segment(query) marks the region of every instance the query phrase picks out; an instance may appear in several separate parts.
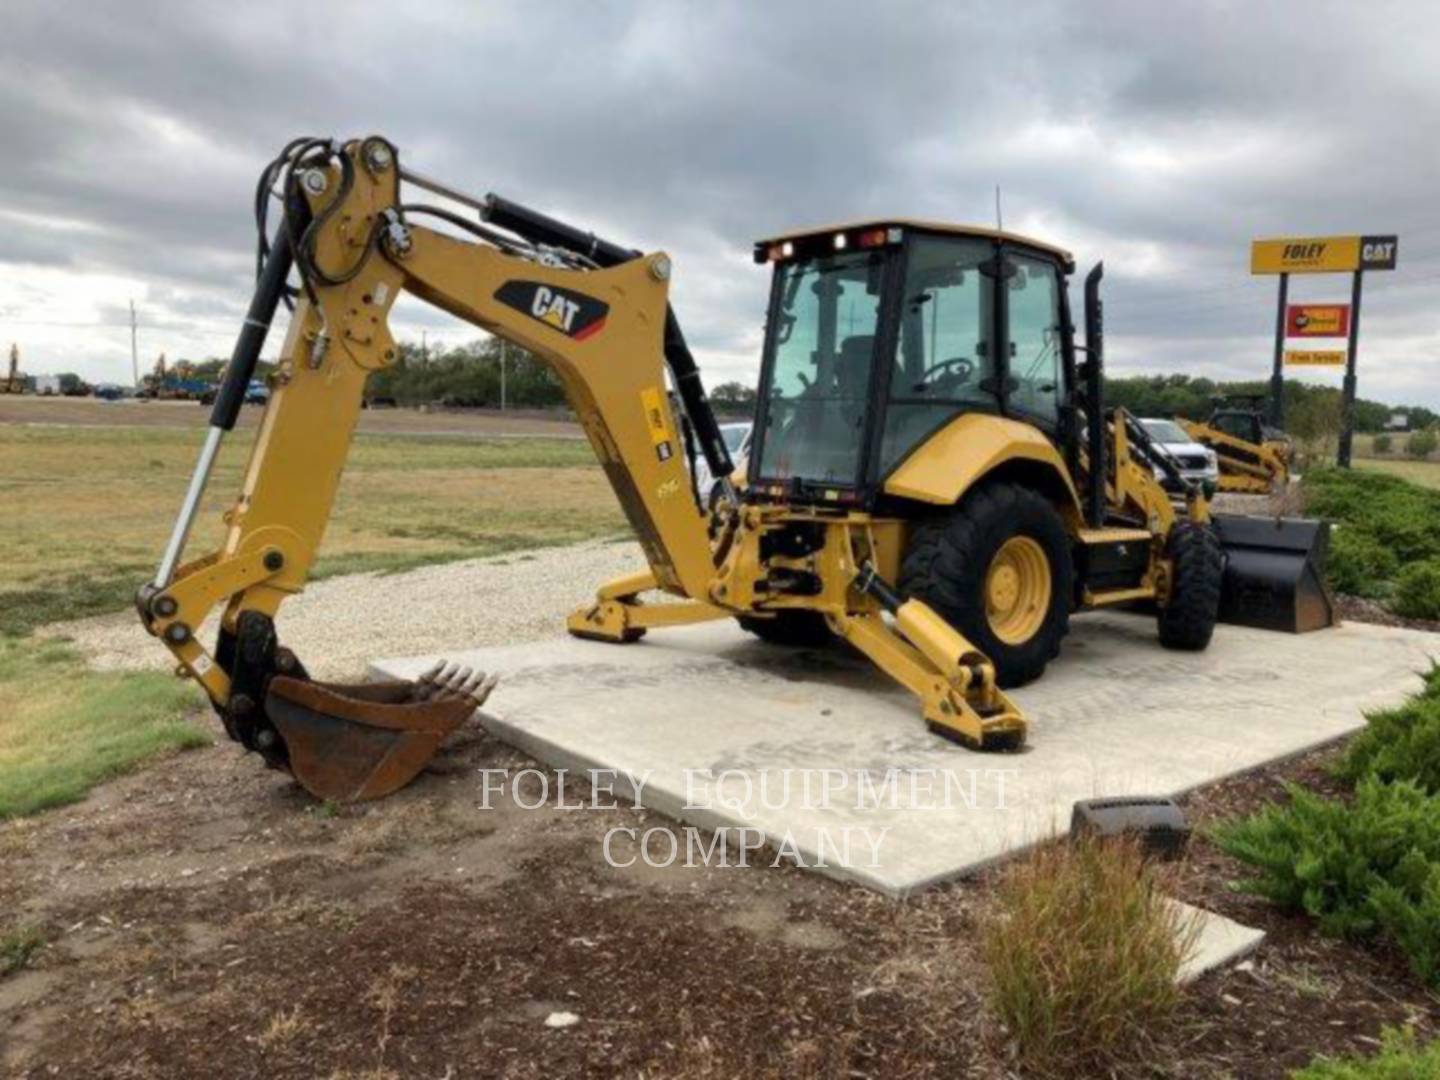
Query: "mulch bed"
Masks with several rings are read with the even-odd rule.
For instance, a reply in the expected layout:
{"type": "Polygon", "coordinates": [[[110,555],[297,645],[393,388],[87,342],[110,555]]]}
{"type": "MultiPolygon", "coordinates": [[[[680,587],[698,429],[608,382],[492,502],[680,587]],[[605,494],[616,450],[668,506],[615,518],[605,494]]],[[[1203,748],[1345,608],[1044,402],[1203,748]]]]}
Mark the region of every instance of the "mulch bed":
{"type": "Polygon", "coordinates": [[[1405,617],[1394,613],[1378,601],[1339,593],[1335,598],[1337,611],[1341,619],[1409,629],[1440,633],[1440,621],[1405,617]]]}

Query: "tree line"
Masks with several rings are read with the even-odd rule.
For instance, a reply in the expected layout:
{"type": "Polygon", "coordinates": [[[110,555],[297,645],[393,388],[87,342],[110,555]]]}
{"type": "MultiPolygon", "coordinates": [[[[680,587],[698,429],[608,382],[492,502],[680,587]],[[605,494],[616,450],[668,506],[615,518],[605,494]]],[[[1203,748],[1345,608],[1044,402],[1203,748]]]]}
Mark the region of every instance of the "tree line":
{"type": "MultiPolygon", "coordinates": [[[[453,407],[498,407],[501,403],[501,342],[494,337],[447,349],[403,342],[397,346],[398,358],[394,364],[371,375],[366,387],[367,400],[403,406],[438,405],[453,407]]],[[[565,406],[564,392],[548,367],[521,348],[511,345],[505,347],[505,404],[521,408],[553,408],[565,406]]],[[[192,365],[194,377],[218,380],[225,363],[222,359],[212,359],[192,365]]],[[[257,377],[266,377],[273,365],[262,361],[256,372],[257,377]]]]}
{"type": "MultiPolygon", "coordinates": [[[[1201,421],[1208,416],[1217,397],[1268,395],[1268,381],[1218,382],[1209,378],[1173,375],[1106,377],[1106,394],[1108,403],[1123,406],[1139,416],[1180,417],[1201,421]]],[[[1307,438],[1309,428],[1323,429],[1332,422],[1338,427],[1342,395],[1338,388],[1285,380],[1283,398],[1286,427],[1291,433],[1307,438]]],[[[1397,406],[1366,399],[1357,399],[1355,409],[1355,429],[1360,432],[1377,433],[1385,430],[1392,416],[1405,415],[1411,429],[1427,429],[1440,422],[1440,414],[1424,406],[1397,406]]]]}
{"type": "MultiPolygon", "coordinates": [[[[424,348],[413,342],[400,343],[397,363],[372,375],[366,391],[370,400],[406,406],[497,407],[501,404],[501,341],[493,337],[449,348],[424,348]]],[[[1123,407],[1140,416],[1180,417],[1199,420],[1208,416],[1217,397],[1267,394],[1268,381],[1218,382],[1208,378],[1175,374],[1106,377],[1106,402],[1123,407]]],[[[562,387],[548,367],[519,346],[505,344],[505,403],[512,407],[545,409],[565,406],[562,387]]],[[[1283,384],[1286,428],[1302,439],[1339,429],[1340,393],[1336,388],[1288,380],[1283,384]]],[[[1382,433],[1396,414],[1406,415],[1410,429],[1428,429],[1440,425],[1440,414],[1423,406],[1397,406],[1362,398],[1356,402],[1356,431],[1382,433]]],[[[755,387],[736,381],[725,381],[710,388],[710,399],[719,412],[736,417],[754,410],[755,387]]],[[[193,365],[197,377],[217,378],[224,361],[210,360],[193,365]]]]}

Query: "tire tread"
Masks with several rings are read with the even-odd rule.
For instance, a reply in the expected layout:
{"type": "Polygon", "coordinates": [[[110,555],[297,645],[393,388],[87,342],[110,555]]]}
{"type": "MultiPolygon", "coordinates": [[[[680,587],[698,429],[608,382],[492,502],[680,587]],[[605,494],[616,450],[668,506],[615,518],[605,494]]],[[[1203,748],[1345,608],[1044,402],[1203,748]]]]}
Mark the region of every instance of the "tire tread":
{"type": "Polygon", "coordinates": [[[1168,648],[1189,651],[1203,651],[1210,642],[1218,616],[1224,572],[1224,553],[1217,534],[1210,526],[1181,520],[1173,526],[1167,547],[1174,567],[1170,603],[1157,613],[1160,644],[1168,648]]]}

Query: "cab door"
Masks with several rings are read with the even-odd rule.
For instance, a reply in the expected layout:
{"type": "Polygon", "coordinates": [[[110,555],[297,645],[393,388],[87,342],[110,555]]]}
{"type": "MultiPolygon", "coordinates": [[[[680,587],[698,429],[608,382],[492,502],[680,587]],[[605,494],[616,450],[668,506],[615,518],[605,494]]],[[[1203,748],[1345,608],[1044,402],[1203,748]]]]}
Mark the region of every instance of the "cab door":
{"type": "Polygon", "coordinates": [[[1008,367],[1006,411],[1018,419],[1034,424],[1053,436],[1059,431],[1065,395],[1063,332],[1064,324],[1060,270],[1055,261],[1010,247],[1005,253],[1006,271],[1005,295],[1008,331],[1008,367]]]}

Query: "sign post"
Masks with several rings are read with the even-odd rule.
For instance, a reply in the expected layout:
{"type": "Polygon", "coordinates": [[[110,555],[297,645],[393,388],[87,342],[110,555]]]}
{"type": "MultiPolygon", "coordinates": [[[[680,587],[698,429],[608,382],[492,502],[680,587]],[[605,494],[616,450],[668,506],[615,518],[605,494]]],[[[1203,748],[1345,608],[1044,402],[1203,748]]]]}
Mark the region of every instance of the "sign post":
{"type": "Polygon", "coordinates": [[[1346,236],[1265,239],[1252,241],[1251,274],[1278,274],[1277,318],[1269,413],[1273,424],[1283,424],[1283,366],[1288,365],[1337,365],[1341,354],[1334,350],[1323,351],[1285,350],[1286,337],[1346,337],[1347,346],[1344,355],[1345,374],[1342,386],[1342,423],[1337,454],[1339,466],[1350,467],[1357,382],[1356,366],[1363,273],[1367,270],[1394,270],[1398,262],[1398,238],[1394,235],[1346,236]],[[1287,305],[1289,276],[1293,273],[1334,273],[1349,272],[1353,276],[1350,305],[1287,305]]]}
{"type": "Polygon", "coordinates": [[[1281,272],[1279,276],[1278,296],[1273,364],[1270,391],[1269,414],[1271,423],[1277,428],[1284,429],[1283,377],[1283,362],[1286,333],[1286,313],[1289,272],[1281,272]]]}
{"type": "Polygon", "coordinates": [[[1347,339],[1346,366],[1342,392],[1342,423],[1338,446],[1337,463],[1341,468],[1350,468],[1351,462],[1356,392],[1356,365],[1360,308],[1363,276],[1363,270],[1357,268],[1352,275],[1351,309],[1349,331],[1347,339]]]}

